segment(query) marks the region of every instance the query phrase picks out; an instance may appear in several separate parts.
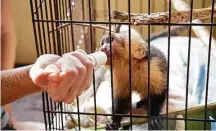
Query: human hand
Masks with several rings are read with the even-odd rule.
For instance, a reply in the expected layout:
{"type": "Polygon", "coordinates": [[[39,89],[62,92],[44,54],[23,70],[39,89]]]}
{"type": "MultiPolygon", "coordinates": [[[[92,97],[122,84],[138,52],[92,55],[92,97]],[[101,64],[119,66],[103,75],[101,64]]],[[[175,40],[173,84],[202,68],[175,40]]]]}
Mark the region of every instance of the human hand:
{"type": "Polygon", "coordinates": [[[94,66],[93,64],[87,56],[87,54],[82,50],[77,50],[77,51],[65,54],[61,57],[57,55],[49,54],[43,55],[38,58],[35,63],[32,67],[30,71],[30,76],[34,84],[38,86],[43,90],[47,92],[51,98],[55,101],[69,103],[73,102],[74,99],[78,96],[91,85],[92,75],[94,66]]]}

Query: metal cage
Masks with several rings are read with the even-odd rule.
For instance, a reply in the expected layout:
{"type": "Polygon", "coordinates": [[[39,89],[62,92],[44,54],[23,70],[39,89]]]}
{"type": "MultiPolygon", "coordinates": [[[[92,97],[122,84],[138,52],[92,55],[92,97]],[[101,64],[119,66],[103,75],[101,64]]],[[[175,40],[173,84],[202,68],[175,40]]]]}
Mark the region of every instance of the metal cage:
{"type": "MultiPolygon", "coordinates": [[[[146,13],[150,15],[154,12],[159,12],[168,11],[170,16],[172,11],[172,0],[162,0],[163,5],[158,5],[159,1],[153,0],[138,0],[134,1],[130,0],[125,0],[125,3],[121,3],[117,0],[105,0],[101,1],[95,0],[30,0],[32,18],[34,33],[35,43],[38,56],[49,53],[61,55],[65,53],[73,51],[79,48],[83,49],[88,53],[95,52],[99,40],[97,36],[102,36],[102,32],[98,32],[95,28],[91,27],[96,24],[106,25],[111,31],[111,25],[119,24],[128,25],[130,29],[132,25],[130,13],[146,13]],[[112,21],[110,11],[115,8],[118,9],[122,9],[128,12],[128,20],[121,22],[112,21]],[[98,3],[101,5],[103,10],[97,10],[98,3]],[[140,4],[136,6],[139,10],[132,8],[136,3],[140,4]],[[88,24],[89,27],[77,25],[78,24],[88,24]],[[156,9],[155,5],[163,7],[164,8],[156,9]],[[103,15],[103,18],[96,18],[103,15]],[[62,28],[59,31],[58,28],[62,28]]],[[[216,2],[213,0],[208,1],[204,0],[199,1],[200,5],[197,5],[198,0],[191,0],[187,3],[190,5],[190,13],[192,14],[195,3],[198,8],[210,7],[212,10],[210,19],[201,23],[196,23],[192,21],[192,16],[191,14],[189,22],[177,23],[171,23],[171,20],[169,16],[168,23],[148,23],[140,26],[136,26],[140,32],[145,32],[149,47],[151,44],[151,35],[158,30],[167,29],[164,35],[168,41],[166,44],[167,48],[168,69],[170,64],[170,49],[170,40],[173,35],[171,27],[181,26],[186,28],[184,35],[188,37],[188,46],[187,50],[188,54],[186,65],[187,68],[186,73],[186,94],[185,113],[184,118],[169,118],[167,113],[163,118],[166,120],[166,130],[169,126],[169,123],[173,120],[181,120],[185,121],[185,129],[187,129],[188,121],[204,122],[204,129],[207,129],[207,124],[211,122],[216,122],[216,120],[211,120],[207,118],[207,98],[212,96],[208,96],[208,90],[211,58],[210,58],[212,46],[211,48],[212,39],[211,38],[216,36],[215,30],[216,22],[215,24],[214,16],[215,10],[213,13],[214,6],[216,2]],[[210,30],[208,47],[204,47],[208,50],[206,78],[205,109],[204,117],[202,119],[192,118],[188,118],[188,93],[190,90],[188,89],[190,72],[191,44],[191,37],[194,36],[191,28],[195,26],[208,27],[210,30]]],[[[46,129],[53,130],[61,130],[65,129],[65,120],[69,114],[78,114],[78,126],[81,130],[80,119],[80,115],[94,115],[97,122],[96,115],[107,115],[107,114],[93,113],[88,113],[80,112],[79,106],[76,112],[65,111],[71,106],[61,102],[59,103],[52,101],[46,93],[42,93],[43,103],[43,110],[46,129]]],[[[147,116],[124,115],[130,118],[131,126],[132,124],[132,117],[149,118],[149,112],[147,116]]],[[[130,84],[131,82],[131,67],[128,71],[130,78],[130,84]]],[[[168,86],[170,81],[169,76],[169,69],[167,78],[168,86]]],[[[95,121],[95,130],[98,128],[95,121]]],[[[109,116],[116,115],[118,114],[108,114],[109,116]]],[[[147,74],[150,76],[150,68],[147,74]]],[[[78,104],[79,105],[79,99],[76,99],[78,104]]],[[[168,105],[165,111],[168,112],[168,105]]],[[[129,37],[131,33],[129,29],[129,37]]],[[[131,65],[131,61],[127,64],[131,65]]],[[[150,67],[150,61],[148,65],[150,67]]],[[[95,107],[97,103],[94,104],[95,107]]],[[[96,113],[96,106],[95,109],[94,107],[96,113]]],[[[94,79],[93,82],[95,84],[94,79]]],[[[130,91],[131,93],[131,86],[130,91]]]]}

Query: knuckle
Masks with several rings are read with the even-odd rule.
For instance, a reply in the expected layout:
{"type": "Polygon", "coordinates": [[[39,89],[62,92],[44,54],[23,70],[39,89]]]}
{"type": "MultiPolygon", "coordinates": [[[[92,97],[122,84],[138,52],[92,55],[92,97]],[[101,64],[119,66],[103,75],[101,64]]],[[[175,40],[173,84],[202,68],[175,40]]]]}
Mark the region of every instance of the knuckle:
{"type": "Polygon", "coordinates": [[[53,101],[57,102],[61,102],[63,100],[58,96],[53,96],[51,97],[53,101]]]}
{"type": "Polygon", "coordinates": [[[91,70],[92,69],[94,68],[94,64],[92,62],[88,61],[85,63],[86,68],[91,70]]]}
{"type": "Polygon", "coordinates": [[[67,72],[69,76],[75,77],[78,76],[79,72],[77,69],[69,69],[67,72]]]}
{"type": "Polygon", "coordinates": [[[70,104],[74,101],[74,97],[69,97],[71,98],[67,98],[62,101],[66,103],[66,104],[70,104]]]}
{"type": "Polygon", "coordinates": [[[89,80],[86,85],[85,89],[88,89],[91,85],[92,84],[91,80],[89,80]]]}
{"type": "Polygon", "coordinates": [[[76,51],[83,53],[84,55],[88,55],[87,54],[83,49],[79,49],[76,51]]]}
{"type": "Polygon", "coordinates": [[[77,68],[79,73],[81,74],[85,74],[87,70],[85,66],[80,66],[78,67],[77,68]]]}
{"type": "Polygon", "coordinates": [[[70,53],[66,53],[61,56],[63,57],[67,57],[68,55],[72,55],[70,53]]]}

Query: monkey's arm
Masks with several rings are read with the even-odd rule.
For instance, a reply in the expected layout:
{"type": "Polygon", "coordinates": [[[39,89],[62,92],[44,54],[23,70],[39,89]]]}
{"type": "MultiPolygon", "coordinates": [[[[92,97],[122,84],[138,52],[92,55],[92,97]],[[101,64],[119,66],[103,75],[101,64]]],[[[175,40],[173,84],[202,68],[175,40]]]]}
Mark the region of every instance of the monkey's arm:
{"type": "Polygon", "coordinates": [[[27,67],[23,67],[9,70],[3,71],[1,71],[1,96],[2,94],[1,106],[10,103],[23,97],[41,91],[41,88],[37,87],[32,81],[29,75],[29,72],[31,68],[31,66],[25,66],[27,67]]]}
{"type": "MultiPolygon", "coordinates": [[[[115,97],[114,100],[114,114],[127,114],[128,111],[130,107],[130,97],[124,97],[126,98],[119,97],[115,97]]],[[[108,125],[107,123],[106,129],[109,130],[118,130],[118,129],[120,126],[121,121],[123,117],[123,116],[118,115],[114,115],[112,118],[112,120],[108,125]]]]}

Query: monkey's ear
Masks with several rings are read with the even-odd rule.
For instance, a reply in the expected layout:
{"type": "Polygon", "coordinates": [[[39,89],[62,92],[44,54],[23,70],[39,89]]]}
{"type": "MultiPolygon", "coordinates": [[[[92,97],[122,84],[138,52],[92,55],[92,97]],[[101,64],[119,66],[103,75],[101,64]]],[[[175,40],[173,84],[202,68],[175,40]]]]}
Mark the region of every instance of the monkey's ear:
{"type": "Polygon", "coordinates": [[[144,44],[137,44],[139,45],[135,46],[135,48],[132,54],[133,57],[139,59],[140,59],[144,58],[147,54],[146,48],[144,44]]]}

